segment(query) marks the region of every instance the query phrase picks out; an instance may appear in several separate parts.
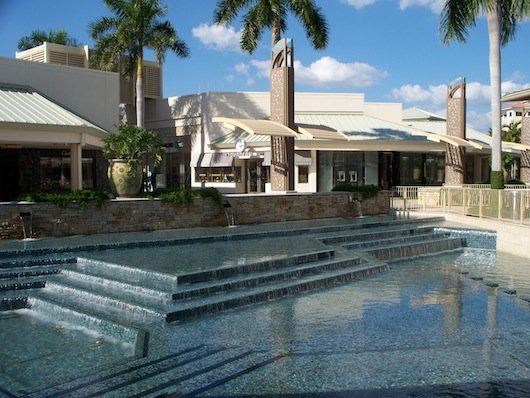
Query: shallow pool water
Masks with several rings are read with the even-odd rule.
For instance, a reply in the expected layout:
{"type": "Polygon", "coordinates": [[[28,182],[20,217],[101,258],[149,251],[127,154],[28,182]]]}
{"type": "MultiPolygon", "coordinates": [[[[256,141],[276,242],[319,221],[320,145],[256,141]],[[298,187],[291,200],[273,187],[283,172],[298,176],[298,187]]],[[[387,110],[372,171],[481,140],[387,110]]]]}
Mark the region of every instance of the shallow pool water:
{"type": "MultiPolygon", "coordinates": [[[[144,382],[151,383],[151,397],[165,392],[172,396],[246,397],[250,396],[343,397],[517,397],[530,396],[530,303],[524,299],[530,294],[530,267],[527,260],[486,249],[469,248],[462,251],[392,263],[390,272],[357,280],[328,289],[170,324],[154,320],[147,328],[149,336],[147,361],[164,363],[161,358],[173,355],[182,359],[172,362],[144,382]]],[[[123,374],[123,386],[129,383],[124,367],[135,365],[134,348],[129,345],[99,339],[96,335],[33,317],[27,309],[3,313],[0,319],[1,358],[0,369],[0,397],[20,396],[29,391],[37,392],[44,387],[106,368],[123,374]]],[[[177,259],[184,265],[189,257],[203,258],[206,265],[213,257],[226,266],[238,261],[244,254],[246,241],[233,246],[219,243],[182,246],[155,258],[177,259]]],[[[252,251],[256,256],[281,255],[284,247],[307,252],[308,245],[320,245],[304,237],[286,239],[276,247],[273,239],[258,240],[252,251]]],[[[154,259],[152,249],[130,249],[128,264],[141,263],[140,258],[154,259]]],[[[102,396],[134,396],[135,390],[108,389],[102,396]]],[[[116,259],[124,255],[110,250],[92,255],[116,259]]],[[[91,396],[88,385],[85,392],[69,396],[91,396]]],[[[162,260],[159,271],[168,270],[162,260]]]]}

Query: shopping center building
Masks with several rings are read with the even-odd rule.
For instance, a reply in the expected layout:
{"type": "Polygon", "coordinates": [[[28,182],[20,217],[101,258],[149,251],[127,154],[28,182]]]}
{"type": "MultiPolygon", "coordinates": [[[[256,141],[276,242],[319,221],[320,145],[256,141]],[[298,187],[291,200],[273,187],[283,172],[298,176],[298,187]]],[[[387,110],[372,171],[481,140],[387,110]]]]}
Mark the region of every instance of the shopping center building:
{"type": "MultiPolygon", "coordinates": [[[[148,62],[145,128],[159,132],[165,144],[165,156],[162,164],[150,172],[149,183],[158,188],[215,187],[226,193],[265,193],[278,190],[271,186],[271,169],[276,164],[271,149],[271,137],[284,136],[294,140],[293,190],[299,192],[326,192],[341,182],[356,185],[374,184],[386,189],[399,185],[441,185],[447,182],[447,166],[454,166],[448,153],[454,151],[462,158],[457,162],[462,176],[461,183],[488,182],[491,137],[465,125],[465,90],[460,90],[460,109],[464,111],[460,135],[448,133],[446,118],[416,109],[403,110],[400,103],[367,102],[361,93],[313,93],[293,92],[292,109],[295,121],[290,127],[271,120],[271,96],[269,92],[210,92],[192,95],[164,98],[162,94],[162,68],[148,62]]],[[[46,44],[31,52],[18,54],[16,59],[0,57],[0,200],[14,200],[19,193],[48,189],[108,189],[105,159],[101,156],[102,139],[124,121],[134,122],[134,85],[116,73],[93,70],[88,67],[88,50],[46,44]]],[[[526,146],[503,143],[503,150],[519,156],[526,146]]]]}

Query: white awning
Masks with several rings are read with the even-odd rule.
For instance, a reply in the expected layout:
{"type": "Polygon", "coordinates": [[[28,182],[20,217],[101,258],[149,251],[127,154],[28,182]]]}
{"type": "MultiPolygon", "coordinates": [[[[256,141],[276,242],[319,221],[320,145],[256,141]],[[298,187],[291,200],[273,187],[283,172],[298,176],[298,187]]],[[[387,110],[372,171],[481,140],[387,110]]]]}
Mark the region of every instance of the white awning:
{"type": "Polygon", "coordinates": [[[224,123],[241,129],[252,135],[262,135],[277,136],[296,137],[300,135],[298,133],[288,127],[276,122],[268,120],[246,119],[238,119],[222,117],[213,117],[212,121],[216,123],[224,123]]]}
{"type": "Polygon", "coordinates": [[[311,165],[312,161],[311,155],[311,151],[296,151],[295,154],[295,165],[300,166],[307,166],[311,165]]]}
{"type": "Polygon", "coordinates": [[[438,143],[443,142],[450,144],[456,147],[469,147],[477,149],[481,149],[484,147],[478,143],[474,141],[469,141],[465,139],[458,137],[431,133],[419,130],[415,130],[411,133],[416,136],[421,136],[426,138],[431,141],[438,142],[438,143]]]}
{"type": "Polygon", "coordinates": [[[298,131],[303,134],[312,139],[338,140],[348,140],[348,137],[343,133],[327,126],[320,125],[304,124],[297,124],[298,131]]]}

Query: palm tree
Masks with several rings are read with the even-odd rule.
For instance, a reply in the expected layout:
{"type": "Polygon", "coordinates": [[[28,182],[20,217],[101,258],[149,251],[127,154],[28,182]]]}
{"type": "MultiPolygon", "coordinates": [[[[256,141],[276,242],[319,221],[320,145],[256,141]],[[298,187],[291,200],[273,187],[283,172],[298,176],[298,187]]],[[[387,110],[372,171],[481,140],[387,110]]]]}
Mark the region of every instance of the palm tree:
{"type": "Polygon", "coordinates": [[[251,54],[256,49],[263,30],[267,28],[271,29],[272,35],[272,47],[280,40],[281,33],[287,30],[287,16],[290,11],[301,23],[314,48],[323,50],[327,45],[328,35],[327,22],[320,9],[316,5],[314,0],[219,0],[214,13],[214,22],[220,24],[229,24],[236,18],[239,12],[246,11],[243,17],[243,31],[240,44],[241,48],[251,54]]]}
{"type": "Polygon", "coordinates": [[[17,45],[18,50],[22,51],[30,49],[41,45],[45,42],[59,44],[75,47],[79,46],[76,40],[68,35],[68,33],[63,29],[59,29],[61,30],[55,31],[51,30],[47,33],[41,30],[36,30],[32,31],[30,35],[20,38],[17,45]]]}
{"type": "Polygon", "coordinates": [[[447,44],[453,40],[465,42],[469,28],[475,25],[477,19],[482,13],[486,15],[489,35],[489,60],[491,95],[492,166],[491,176],[490,180],[492,188],[499,189],[503,188],[501,133],[501,54],[500,50],[501,46],[507,44],[515,35],[518,22],[530,14],[530,0],[447,0],[441,13],[440,26],[443,42],[447,44]]]}
{"type": "Polygon", "coordinates": [[[111,70],[121,66],[122,58],[125,62],[123,72],[130,76],[136,75],[136,125],[143,128],[145,102],[143,74],[144,48],[152,49],[155,53],[158,63],[163,63],[167,49],[180,57],[185,57],[189,56],[189,50],[184,41],[180,40],[170,21],[161,21],[162,17],[167,13],[167,9],[161,5],[159,0],[103,0],[112,13],[112,17],[104,17],[90,24],[89,28],[91,36],[96,42],[92,60],[99,68],[111,70]]]}

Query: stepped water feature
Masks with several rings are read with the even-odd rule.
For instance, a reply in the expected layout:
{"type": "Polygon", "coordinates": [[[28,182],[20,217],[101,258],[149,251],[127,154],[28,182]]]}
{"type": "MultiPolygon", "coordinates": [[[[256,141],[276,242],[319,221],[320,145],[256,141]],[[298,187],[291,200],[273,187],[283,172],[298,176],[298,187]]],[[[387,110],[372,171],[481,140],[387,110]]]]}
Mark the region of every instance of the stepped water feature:
{"type": "MultiPolygon", "coordinates": [[[[35,396],[58,396],[72,394],[78,396],[134,396],[138,390],[150,397],[165,393],[174,394],[182,392],[181,383],[188,380],[209,386],[271,363],[278,354],[267,351],[199,346],[165,355],[158,353],[156,357],[147,357],[149,333],[169,333],[177,323],[177,328],[199,323],[185,321],[188,319],[306,292],[336,285],[390,270],[389,264],[391,260],[463,249],[465,236],[453,238],[450,231],[434,228],[439,219],[417,219],[365,218],[362,222],[312,223],[298,224],[297,228],[273,228],[265,226],[259,230],[242,227],[220,230],[217,235],[193,235],[156,241],[116,242],[87,245],[82,253],[63,247],[53,259],[41,249],[21,260],[15,255],[7,256],[0,264],[2,310],[26,308],[37,316],[47,317],[48,321],[78,326],[132,346],[132,354],[123,365],[116,364],[106,370],[90,372],[84,377],[37,392],[35,396]],[[198,255],[194,270],[178,268],[183,256],[209,250],[215,250],[210,257],[198,255]],[[151,261],[141,266],[133,261],[139,253],[151,261]],[[256,255],[258,245],[264,246],[263,259],[256,255]],[[172,377],[160,379],[160,375],[172,372],[172,377]],[[283,243],[276,248],[274,242],[283,239],[283,243]],[[157,268],[157,264],[166,261],[166,266],[157,268]],[[254,257],[242,257],[245,253],[253,253],[254,257]]],[[[224,317],[208,317],[220,320],[224,317]]]]}
{"type": "MultiPolygon", "coordinates": [[[[73,258],[32,260],[28,262],[7,262],[1,267],[11,269],[3,274],[4,280],[10,280],[1,290],[12,292],[3,296],[2,307],[8,309],[31,306],[35,309],[48,305],[87,315],[86,319],[105,319],[121,324],[141,326],[155,319],[163,319],[170,322],[278,298],[323,287],[388,270],[387,261],[460,249],[466,244],[463,237],[452,238],[445,231],[436,231],[431,224],[438,219],[380,220],[376,219],[370,222],[305,227],[294,230],[271,231],[259,234],[244,232],[210,237],[214,241],[248,241],[262,237],[307,235],[331,248],[240,264],[233,264],[205,270],[171,274],[147,270],[148,266],[138,268],[82,257],[73,258]],[[23,290],[29,294],[19,294],[23,290]]],[[[202,237],[160,242],[165,248],[186,243],[202,245],[209,237],[202,237]]],[[[126,242],[123,250],[133,247],[142,247],[142,242],[132,243],[126,242]]],[[[155,242],[145,242],[145,250],[156,249],[155,242]]],[[[98,249],[107,249],[104,245],[98,249]]]]}

